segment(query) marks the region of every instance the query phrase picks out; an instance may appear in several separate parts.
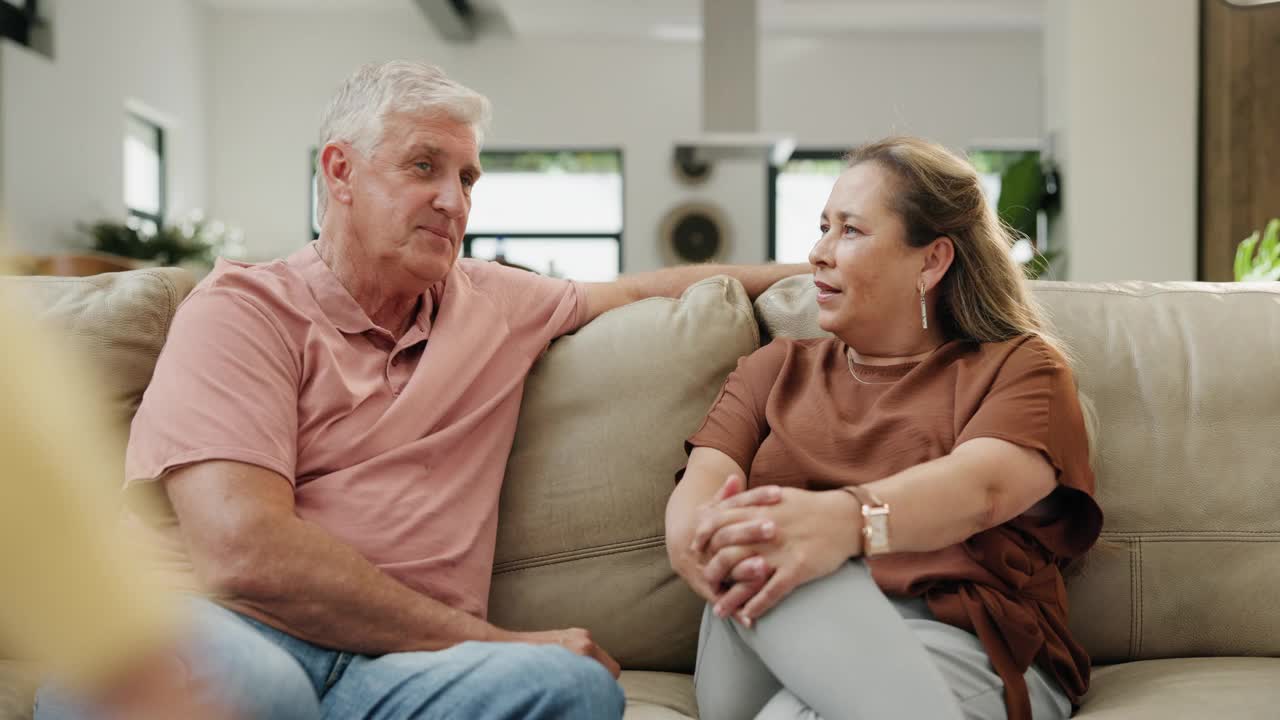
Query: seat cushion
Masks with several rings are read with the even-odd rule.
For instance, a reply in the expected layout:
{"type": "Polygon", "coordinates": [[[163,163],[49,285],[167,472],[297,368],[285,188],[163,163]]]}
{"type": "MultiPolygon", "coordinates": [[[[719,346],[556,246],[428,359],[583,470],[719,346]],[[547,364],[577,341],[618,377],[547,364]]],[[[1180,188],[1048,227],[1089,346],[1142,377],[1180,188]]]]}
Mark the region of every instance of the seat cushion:
{"type": "Polygon", "coordinates": [[[628,700],[623,720],[689,720],[698,716],[692,676],[684,673],[676,673],[633,671],[624,671],[619,679],[628,700]]]}
{"type": "Polygon", "coordinates": [[[1083,720],[1170,720],[1176,718],[1229,718],[1233,720],[1271,719],[1280,716],[1280,658],[1237,658],[1231,657],[1152,660],[1095,668],[1091,688],[1076,718],[1083,720]]]}
{"type": "Polygon", "coordinates": [[[31,720],[37,674],[31,666],[22,662],[0,660],[0,720],[31,720]]]}
{"type": "MultiPolygon", "coordinates": [[[[1094,668],[1092,687],[1076,717],[1081,720],[1166,720],[1207,717],[1246,720],[1275,718],[1280,707],[1280,658],[1195,658],[1144,661],[1094,668]]],[[[627,697],[625,720],[685,720],[698,717],[692,675],[644,672],[624,672],[620,680],[627,697]]]]}
{"type": "Polygon", "coordinates": [[[738,281],[720,276],[695,284],[679,299],[650,299],[619,308],[554,343],[529,375],[501,498],[494,575],[490,598],[490,619],[500,626],[521,630],[582,626],[628,670],[692,671],[702,603],[671,570],[664,545],[664,513],[676,472],[686,461],[682,441],[695,431],[738,359],[758,348],[758,331],[749,300],[738,281]]]}

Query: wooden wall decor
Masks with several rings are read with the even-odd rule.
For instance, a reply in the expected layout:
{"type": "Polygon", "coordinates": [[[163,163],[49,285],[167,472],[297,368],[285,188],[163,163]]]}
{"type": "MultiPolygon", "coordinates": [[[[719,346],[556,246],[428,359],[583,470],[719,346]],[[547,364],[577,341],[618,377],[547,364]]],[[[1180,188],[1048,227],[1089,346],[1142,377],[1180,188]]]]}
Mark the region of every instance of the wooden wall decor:
{"type": "Polygon", "coordinates": [[[1233,259],[1238,243],[1273,217],[1280,217],[1280,4],[1239,7],[1222,0],[1202,0],[1200,229],[1198,271],[1200,280],[1225,281],[1233,279],[1233,259]]]}

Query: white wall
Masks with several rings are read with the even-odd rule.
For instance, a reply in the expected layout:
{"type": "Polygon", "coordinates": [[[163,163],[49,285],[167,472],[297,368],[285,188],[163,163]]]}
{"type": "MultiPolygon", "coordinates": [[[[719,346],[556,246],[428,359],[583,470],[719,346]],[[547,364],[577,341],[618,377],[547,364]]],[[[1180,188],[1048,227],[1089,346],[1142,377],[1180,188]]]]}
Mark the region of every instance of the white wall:
{"type": "MultiPolygon", "coordinates": [[[[610,146],[624,149],[626,217],[623,262],[627,271],[651,269],[663,264],[656,238],[664,213],[683,199],[713,202],[725,209],[734,237],[733,262],[755,262],[765,258],[766,178],[763,162],[719,164],[706,184],[692,188],[677,181],[669,164],[673,140],[701,132],[699,45],[609,38],[595,41],[486,39],[468,47],[443,44],[420,14],[410,7],[362,14],[225,11],[215,14],[210,31],[212,213],[243,228],[250,254],[263,258],[286,253],[307,241],[307,148],[314,144],[319,115],[336,85],[360,63],[391,58],[421,59],[440,64],[454,77],[491,97],[497,114],[487,146],[610,146]]],[[[1039,136],[1041,125],[1041,50],[1038,32],[999,34],[890,34],[769,40],[762,50],[762,129],[797,132],[802,145],[843,146],[892,132],[917,132],[960,147],[977,138],[1039,136]]]]}
{"type": "Polygon", "coordinates": [[[1143,280],[1196,280],[1198,164],[1199,3],[1195,0],[1050,0],[1046,10],[1046,126],[1055,135],[1063,182],[1063,212],[1054,237],[1066,239],[1069,278],[1081,281],[1143,280]]]}
{"type": "Polygon", "coordinates": [[[766,44],[764,75],[763,121],[766,127],[795,131],[805,144],[846,146],[892,133],[919,135],[961,150],[977,139],[1038,139],[1042,126],[1042,46],[1039,32],[935,32],[927,33],[882,33],[820,38],[776,38],[766,44]]]}
{"type": "Polygon", "coordinates": [[[8,238],[15,248],[41,252],[86,245],[90,242],[76,232],[74,223],[123,217],[123,135],[126,102],[138,102],[154,111],[167,129],[170,218],[206,204],[205,37],[202,27],[205,10],[192,0],[56,0],[40,4],[53,17],[53,60],[6,41],[0,43],[0,131],[3,215],[8,225],[8,238]]]}

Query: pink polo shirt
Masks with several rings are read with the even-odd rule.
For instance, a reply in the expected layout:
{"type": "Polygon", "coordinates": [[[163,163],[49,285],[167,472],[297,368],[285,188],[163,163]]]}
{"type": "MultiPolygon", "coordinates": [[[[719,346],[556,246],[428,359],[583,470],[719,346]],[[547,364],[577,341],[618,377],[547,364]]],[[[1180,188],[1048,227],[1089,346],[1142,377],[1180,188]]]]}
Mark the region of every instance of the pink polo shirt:
{"type": "Polygon", "coordinates": [[[582,325],[586,304],[583,286],[472,259],[459,259],[445,280],[425,292],[417,320],[397,343],[388,331],[375,325],[320,258],[313,243],[286,259],[255,265],[222,261],[180,306],[131,430],[126,466],[128,483],[151,481],[178,467],[209,460],[232,460],[266,468],[293,485],[298,516],[326,529],[403,584],[460,610],[485,617],[495,543],[498,499],[528,370],[553,339],[582,325]]]}

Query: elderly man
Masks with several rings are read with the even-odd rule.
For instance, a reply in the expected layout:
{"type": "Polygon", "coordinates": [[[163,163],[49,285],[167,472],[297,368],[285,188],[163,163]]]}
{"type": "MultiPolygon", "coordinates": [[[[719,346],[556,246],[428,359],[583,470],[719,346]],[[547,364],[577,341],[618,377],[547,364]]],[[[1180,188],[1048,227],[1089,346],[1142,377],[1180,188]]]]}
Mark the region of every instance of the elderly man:
{"type": "Polygon", "coordinates": [[[618,718],[623,710],[617,663],[580,628],[515,633],[485,622],[497,519],[497,502],[527,372],[551,340],[618,306],[652,295],[676,296],[691,282],[722,271],[736,275],[752,294],[807,266],[678,268],[592,285],[556,279],[458,257],[480,168],[478,151],[489,102],[428,65],[394,62],[363,67],[345,82],[326,113],[321,132],[322,228],[319,239],[285,259],[257,265],[222,263],[182,304],[132,429],[127,465],[129,483],[162,482],[200,585],[216,602],[202,602],[188,666],[196,677],[220,688],[244,718],[618,718]]]}

